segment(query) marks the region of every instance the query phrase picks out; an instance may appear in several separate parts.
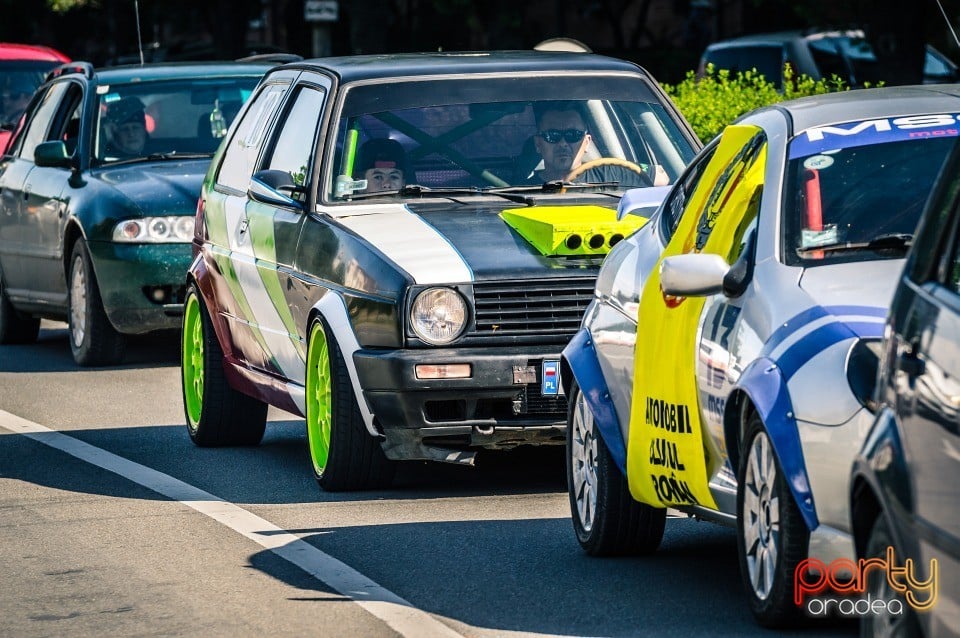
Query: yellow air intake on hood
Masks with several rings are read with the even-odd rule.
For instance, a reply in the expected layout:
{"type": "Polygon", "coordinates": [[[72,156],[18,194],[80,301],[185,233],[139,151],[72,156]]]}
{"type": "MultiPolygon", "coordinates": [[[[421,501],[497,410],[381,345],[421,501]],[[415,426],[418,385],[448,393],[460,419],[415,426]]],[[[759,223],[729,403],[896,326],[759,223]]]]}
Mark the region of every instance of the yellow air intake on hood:
{"type": "Polygon", "coordinates": [[[538,206],[505,210],[500,213],[501,218],[545,256],[604,255],[618,242],[645,224],[646,218],[630,215],[619,221],[614,210],[592,205],[573,206],[538,206]]]}

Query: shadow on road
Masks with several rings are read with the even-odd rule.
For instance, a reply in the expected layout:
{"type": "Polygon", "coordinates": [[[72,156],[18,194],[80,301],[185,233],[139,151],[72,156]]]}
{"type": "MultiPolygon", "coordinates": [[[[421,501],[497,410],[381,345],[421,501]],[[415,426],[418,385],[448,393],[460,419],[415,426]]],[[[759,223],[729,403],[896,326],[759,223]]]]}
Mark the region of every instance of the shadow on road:
{"type": "MultiPolygon", "coordinates": [[[[77,365],[71,355],[67,324],[44,321],[36,343],[25,345],[0,345],[0,373],[70,372],[88,370],[77,365]]],[[[98,369],[134,369],[176,366],[180,365],[180,332],[170,330],[143,335],[129,336],[126,340],[126,356],[120,365],[98,369]]]]}

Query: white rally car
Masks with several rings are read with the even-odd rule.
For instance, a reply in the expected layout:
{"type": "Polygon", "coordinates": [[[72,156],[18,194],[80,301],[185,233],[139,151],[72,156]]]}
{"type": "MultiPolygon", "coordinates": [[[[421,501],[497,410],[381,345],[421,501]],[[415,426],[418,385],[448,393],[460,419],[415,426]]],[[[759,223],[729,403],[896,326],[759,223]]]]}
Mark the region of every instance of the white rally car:
{"type": "MultiPolygon", "coordinates": [[[[567,454],[569,494],[577,540],[590,555],[655,551],[664,532],[666,507],[737,528],[741,570],[751,609],[761,625],[787,625],[800,611],[794,600],[794,572],[803,559],[830,560],[855,557],[850,535],[848,488],[851,463],[873,418],[870,409],[884,317],[921,211],[959,129],[960,87],[914,87],[855,91],[788,102],[755,111],[729,127],[696,157],[647,225],[616,247],[605,261],[579,333],[564,351],[562,374],[570,405],[567,454]]],[[[625,214],[634,206],[629,193],[620,206],[625,214]]]]}

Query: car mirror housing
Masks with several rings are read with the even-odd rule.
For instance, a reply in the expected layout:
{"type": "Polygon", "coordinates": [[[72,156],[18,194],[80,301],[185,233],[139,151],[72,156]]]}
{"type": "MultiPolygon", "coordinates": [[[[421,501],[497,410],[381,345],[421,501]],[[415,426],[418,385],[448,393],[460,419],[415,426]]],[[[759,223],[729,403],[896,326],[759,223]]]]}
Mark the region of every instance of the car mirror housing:
{"type": "Polygon", "coordinates": [[[662,262],[660,268],[660,281],[663,292],[669,295],[678,296],[707,296],[723,292],[724,284],[724,279],[731,268],[724,259],[718,255],[710,254],[684,254],[665,258],[662,262]]]}
{"type": "Polygon", "coordinates": [[[302,203],[294,199],[287,193],[306,193],[306,189],[302,186],[296,184],[292,176],[286,171],[274,170],[261,170],[253,175],[248,190],[248,194],[251,198],[263,203],[285,207],[302,208],[302,203]]]}
{"type": "Polygon", "coordinates": [[[642,217],[649,218],[661,204],[671,190],[672,186],[655,186],[626,190],[618,206],[617,213],[617,221],[621,220],[628,215],[636,215],[642,217]]]}
{"type": "Polygon", "coordinates": [[[42,167],[64,167],[68,168],[72,166],[73,160],[67,151],[64,141],[52,141],[44,142],[36,146],[34,153],[34,160],[36,165],[42,167]]]}

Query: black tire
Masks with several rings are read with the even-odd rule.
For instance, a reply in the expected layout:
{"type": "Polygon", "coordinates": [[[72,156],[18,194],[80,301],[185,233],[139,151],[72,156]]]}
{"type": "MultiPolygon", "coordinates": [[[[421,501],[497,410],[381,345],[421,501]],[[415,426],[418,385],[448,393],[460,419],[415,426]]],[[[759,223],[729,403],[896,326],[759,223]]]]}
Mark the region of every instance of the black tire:
{"type": "Polygon", "coordinates": [[[635,501],[630,494],[627,480],[615,463],[605,443],[595,428],[592,415],[575,381],[569,395],[566,454],[568,493],[574,530],[581,547],[591,556],[639,555],[652,553],[658,548],[664,534],[666,510],[635,501]],[[586,493],[589,480],[596,482],[596,493],[592,514],[588,503],[592,500],[586,493]],[[591,479],[585,478],[592,473],[591,479]]]}
{"type": "Polygon", "coordinates": [[[27,344],[35,342],[39,334],[40,318],[26,317],[19,314],[6,295],[2,272],[0,272],[0,344],[27,344]]]}
{"type": "Polygon", "coordinates": [[[101,366],[116,365],[122,361],[125,350],[125,339],[111,324],[105,311],[89,253],[83,239],[78,239],[73,246],[67,275],[69,339],[74,360],[79,366],[101,366]]]}
{"type": "MultiPolygon", "coordinates": [[[[867,572],[867,595],[873,600],[883,600],[888,602],[896,598],[902,604],[903,614],[898,616],[888,615],[864,614],[860,620],[860,638],[878,638],[882,637],[899,638],[909,638],[922,636],[919,620],[916,613],[903,597],[888,584],[885,571],[875,569],[867,572]]],[[[881,512],[874,524],[868,537],[864,559],[877,558],[886,561],[888,547],[895,547],[884,513],[881,512]]],[[[896,555],[901,561],[908,556],[897,547],[896,555]]]]}
{"type": "Polygon", "coordinates": [[[308,394],[316,391],[318,383],[327,383],[324,391],[329,398],[328,402],[312,401],[308,395],[306,403],[308,438],[308,450],[315,478],[322,489],[332,492],[377,489],[389,487],[392,483],[397,463],[386,458],[379,441],[367,431],[357,401],[342,352],[328,327],[321,320],[315,320],[309,330],[306,385],[308,394]],[[325,418],[329,424],[328,439],[320,431],[319,424],[325,418]],[[320,438],[326,448],[326,458],[322,461],[318,446],[320,438]]]}
{"type": "Polygon", "coordinates": [[[205,305],[195,286],[191,285],[186,296],[181,346],[181,376],[184,411],[189,437],[199,447],[251,446],[260,444],[265,431],[268,405],[231,387],[227,381],[223,366],[223,353],[205,305]]]}
{"type": "Polygon", "coordinates": [[[751,611],[760,625],[771,628],[788,626],[806,620],[794,602],[794,576],[797,565],[807,556],[809,531],[789,490],[780,465],[759,415],[755,413],[749,419],[741,448],[737,500],[737,544],[741,576],[751,611]],[[749,469],[753,459],[762,457],[773,464],[775,471],[774,483],[756,491],[754,476],[763,475],[767,465],[759,466],[760,472],[749,469]],[[772,582],[767,582],[762,567],[770,557],[760,546],[761,542],[774,549],[772,582]],[[763,497],[751,498],[751,502],[759,505],[760,517],[752,514],[757,508],[744,512],[748,489],[752,494],[771,494],[769,498],[763,497]],[[755,524],[759,530],[757,542],[747,548],[745,540],[747,526],[755,524]],[[774,506],[778,510],[779,526],[772,522],[771,511],[774,506]],[[753,570],[758,579],[756,586],[751,576],[751,564],[756,566],[759,561],[760,565],[753,570]],[[762,447],[756,450],[754,443],[762,447]]]}

